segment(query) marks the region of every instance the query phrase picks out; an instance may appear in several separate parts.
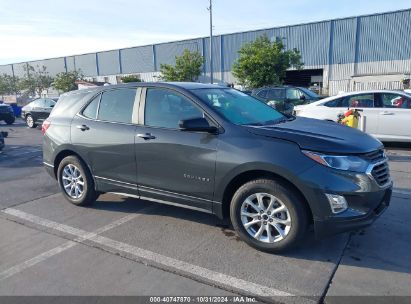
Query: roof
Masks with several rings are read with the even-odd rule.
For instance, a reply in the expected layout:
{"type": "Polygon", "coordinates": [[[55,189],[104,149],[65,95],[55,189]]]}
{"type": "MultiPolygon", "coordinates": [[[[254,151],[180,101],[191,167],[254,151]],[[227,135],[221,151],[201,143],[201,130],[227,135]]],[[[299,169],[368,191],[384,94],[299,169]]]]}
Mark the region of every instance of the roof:
{"type": "Polygon", "coordinates": [[[187,90],[214,88],[219,88],[226,89],[229,87],[213,84],[207,84],[192,82],[134,82],[130,83],[126,83],[114,85],[101,86],[91,87],[84,90],[77,90],[65,93],[64,95],[68,95],[75,94],[79,93],[79,91],[84,91],[80,93],[85,93],[101,91],[108,89],[115,88],[139,87],[158,87],[179,88],[187,90]]]}

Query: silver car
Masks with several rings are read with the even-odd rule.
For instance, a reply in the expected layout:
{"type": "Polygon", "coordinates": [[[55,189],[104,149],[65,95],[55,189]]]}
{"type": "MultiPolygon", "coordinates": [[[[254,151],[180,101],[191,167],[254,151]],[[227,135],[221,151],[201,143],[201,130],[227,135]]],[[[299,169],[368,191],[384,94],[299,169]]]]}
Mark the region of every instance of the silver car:
{"type": "Polygon", "coordinates": [[[323,99],[319,101],[309,104],[295,107],[295,115],[299,116],[319,119],[324,120],[337,121],[338,115],[346,112],[348,108],[357,108],[362,110],[363,130],[364,131],[383,141],[407,142],[411,142],[411,94],[403,91],[374,90],[374,91],[351,92],[323,99]]]}

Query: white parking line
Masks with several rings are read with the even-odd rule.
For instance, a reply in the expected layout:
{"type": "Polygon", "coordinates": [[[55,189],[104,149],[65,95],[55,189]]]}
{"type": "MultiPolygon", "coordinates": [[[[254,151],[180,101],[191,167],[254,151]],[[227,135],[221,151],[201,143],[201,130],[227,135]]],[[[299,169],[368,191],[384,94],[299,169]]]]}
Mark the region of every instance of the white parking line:
{"type": "Polygon", "coordinates": [[[122,252],[130,255],[138,259],[142,259],[150,264],[166,270],[170,269],[180,273],[188,274],[198,279],[218,286],[245,292],[257,296],[271,297],[288,296],[293,296],[292,294],[279,290],[247,281],[208,269],[169,257],[131,245],[98,235],[95,233],[89,233],[83,230],[55,222],[12,208],[3,209],[2,212],[35,224],[73,235],[77,237],[77,242],[83,242],[87,240],[111,249],[117,252],[122,252]]]}
{"type": "MultiPolygon", "coordinates": [[[[82,235],[77,237],[74,241],[70,241],[63,243],[63,244],[43,253],[40,254],[24,262],[14,266],[0,273],[0,281],[10,277],[45,260],[77,245],[82,242],[86,240],[96,236],[96,235],[107,231],[125,223],[139,216],[141,214],[131,214],[117,220],[90,233],[82,233],[82,235]]],[[[20,214],[19,212],[15,214],[20,214]]],[[[69,231],[74,231],[70,229],[69,231]]],[[[71,234],[73,233],[67,232],[71,234]]]]}

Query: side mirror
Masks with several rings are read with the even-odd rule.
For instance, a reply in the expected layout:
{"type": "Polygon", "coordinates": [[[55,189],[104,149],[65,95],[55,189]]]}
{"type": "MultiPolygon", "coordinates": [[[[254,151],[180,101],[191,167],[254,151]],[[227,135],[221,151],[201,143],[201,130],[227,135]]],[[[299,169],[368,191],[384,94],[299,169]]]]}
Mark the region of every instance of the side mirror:
{"type": "Polygon", "coordinates": [[[301,95],[300,97],[300,101],[301,100],[305,101],[306,99],[305,95],[301,95]]]}
{"type": "Polygon", "coordinates": [[[213,134],[217,133],[218,129],[218,128],[214,126],[210,126],[210,125],[206,119],[201,117],[202,118],[194,118],[190,119],[180,120],[179,125],[181,131],[189,131],[202,132],[213,133],[213,134]]]}
{"type": "Polygon", "coordinates": [[[52,108],[56,105],[52,104],[51,103],[50,108],[52,108]]]}

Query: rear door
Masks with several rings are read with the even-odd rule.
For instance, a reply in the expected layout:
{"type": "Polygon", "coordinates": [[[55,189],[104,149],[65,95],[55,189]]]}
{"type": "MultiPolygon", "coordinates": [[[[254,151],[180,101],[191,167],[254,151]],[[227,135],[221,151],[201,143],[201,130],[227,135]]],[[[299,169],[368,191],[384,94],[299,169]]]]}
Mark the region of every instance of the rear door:
{"type": "Polygon", "coordinates": [[[81,112],[73,118],[71,129],[71,135],[72,143],[80,155],[84,158],[91,169],[97,183],[99,191],[112,192],[123,192],[137,195],[135,154],[134,145],[136,128],[135,121],[137,114],[133,115],[138,108],[138,96],[136,88],[119,88],[105,91],[95,96],[81,112]]]}
{"type": "Polygon", "coordinates": [[[45,106],[45,100],[42,98],[41,98],[34,100],[31,104],[31,108],[30,112],[34,120],[35,121],[42,120],[42,113],[45,106]]]}
{"type": "Polygon", "coordinates": [[[56,103],[53,99],[47,98],[45,98],[43,103],[43,107],[39,110],[39,118],[40,120],[44,120],[48,118],[51,112],[51,111],[56,103]]]}
{"type": "Polygon", "coordinates": [[[201,132],[193,132],[181,131],[178,124],[180,120],[205,116],[204,112],[189,98],[174,90],[158,87],[147,88],[143,95],[145,99],[140,110],[141,125],[137,127],[136,143],[135,147],[138,172],[138,178],[139,192],[142,197],[176,203],[208,211],[212,211],[212,205],[214,185],[216,154],[218,135],[201,132]]]}
{"type": "Polygon", "coordinates": [[[407,141],[411,139],[411,97],[400,94],[392,93],[379,93],[379,125],[378,133],[380,138],[385,139],[399,140],[400,141],[406,139],[407,141]]]}
{"type": "Polygon", "coordinates": [[[378,135],[379,115],[380,109],[376,107],[376,94],[372,93],[365,93],[363,94],[358,94],[345,97],[342,101],[341,104],[342,107],[341,112],[342,113],[346,112],[348,108],[354,108],[362,110],[361,114],[365,122],[364,131],[370,134],[374,135],[378,135]]]}

